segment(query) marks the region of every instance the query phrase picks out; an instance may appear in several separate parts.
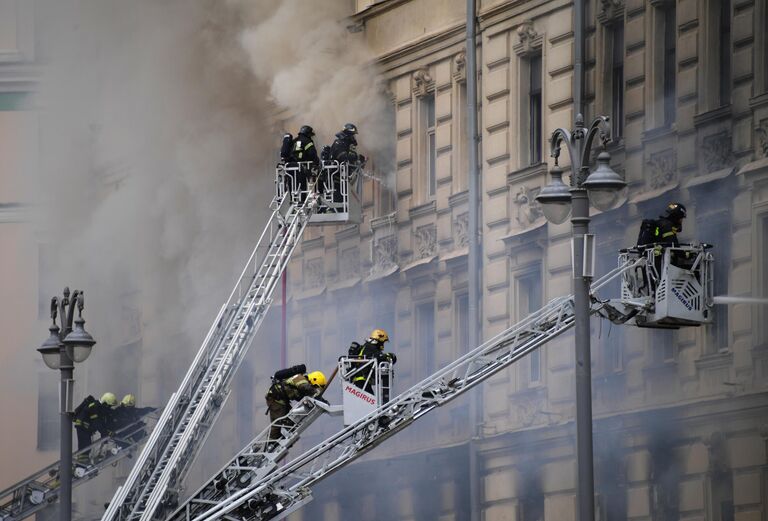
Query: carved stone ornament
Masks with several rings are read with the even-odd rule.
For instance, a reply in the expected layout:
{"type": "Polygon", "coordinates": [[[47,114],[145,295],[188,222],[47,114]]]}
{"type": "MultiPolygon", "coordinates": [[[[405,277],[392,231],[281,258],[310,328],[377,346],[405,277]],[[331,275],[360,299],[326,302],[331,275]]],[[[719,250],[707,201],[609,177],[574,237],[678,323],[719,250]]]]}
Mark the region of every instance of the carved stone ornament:
{"type": "Polygon", "coordinates": [[[373,251],[373,262],[372,273],[377,273],[385,271],[396,265],[397,249],[397,242],[395,234],[378,239],[375,243],[373,251]]]}
{"type": "Polygon", "coordinates": [[[454,220],[454,243],[457,248],[463,248],[468,246],[468,213],[464,213],[457,216],[454,220]]]}
{"type": "Polygon", "coordinates": [[[414,233],[415,243],[415,259],[421,259],[435,255],[437,252],[436,229],[436,225],[427,225],[416,229],[414,233]]]}
{"type": "Polygon", "coordinates": [[[412,79],[412,87],[414,94],[418,97],[426,96],[429,92],[433,91],[435,87],[433,78],[432,78],[427,69],[420,69],[413,74],[412,79]]]}
{"type": "Polygon", "coordinates": [[[517,35],[518,43],[513,48],[516,54],[523,57],[538,54],[541,50],[543,37],[535,30],[532,20],[526,20],[521,23],[517,30],[517,35]]]}
{"type": "Polygon", "coordinates": [[[359,250],[356,246],[355,248],[349,248],[341,252],[339,259],[339,279],[342,280],[356,276],[359,274],[360,261],[359,258],[359,250]]]}
{"type": "Polygon", "coordinates": [[[670,149],[651,155],[648,164],[650,168],[650,174],[649,185],[651,189],[657,189],[662,188],[670,184],[675,180],[677,168],[676,163],[676,155],[675,151],[670,149]]]}
{"type": "Polygon", "coordinates": [[[460,83],[466,81],[466,55],[464,51],[454,56],[452,63],[452,75],[455,82],[460,83]]]}
{"type": "Polygon", "coordinates": [[[755,153],[758,158],[764,158],[768,157],[768,119],[761,120],[759,125],[756,129],[756,139],[755,153]]]}
{"type": "Polygon", "coordinates": [[[702,160],[707,172],[712,172],[726,168],[734,165],[734,160],[731,135],[725,131],[720,133],[708,136],[703,139],[702,148],[702,160]]]}
{"type": "Polygon", "coordinates": [[[312,289],[320,287],[324,284],[324,267],[322,258],[305,260],[304,269],[304,279],[305,289],[312,289]]]}
{"type": "Polygon", "coordinates": [[[528,427],[532,425],[540,409],[541,405],[540,400],[535,396],[529,396],[527,397],[518,397],[515,401],[515,410],[517,418],[517,422],[522,426],[528,427]]]}
{"type": "Polygon", "coordinates": [[[624,11],[624,0],[599,0],[599,11],[597,17],[600,22],[604,24],[610,23],[618,19],[623,17],[624,11]]]}
{"type": "Polygon", "coordinates": [[[517,206],[516,219],[522,228],[526,228],[543,216],[543,212],[541,206],[535,199],[540,190],[540,187],[530,188],[526,186],[521,186],[514,198],[513,203],[517,206]]]}

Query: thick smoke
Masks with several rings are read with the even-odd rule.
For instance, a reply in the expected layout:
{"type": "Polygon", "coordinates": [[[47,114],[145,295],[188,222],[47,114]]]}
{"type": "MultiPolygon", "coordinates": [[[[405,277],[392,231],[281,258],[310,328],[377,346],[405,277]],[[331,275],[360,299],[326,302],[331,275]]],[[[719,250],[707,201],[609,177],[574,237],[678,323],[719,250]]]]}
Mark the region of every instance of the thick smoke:
{"type": "Polygon", "coordinates": [[[163,1],[50,1],[41,7],[46,64],[40,101],[43,108],[40,230],[57,254],[43,291],[54,295],[66,283],[87,290],[86,318],[103,351],[88,363],[100,364],[116,332],[126,328],[118,311],[125,306],[141,311],[145,364],[168,359],[176,376],[183,371],[236,276],[266,217],[272,186],[272,170],[281,127],[272,123],[276,118],[311,124],[327,139],[348,119],[360,125],[365,145],[383,142],[375,138],[385,104],[364,48],[341,25],[347,2],[325,2],[322,11],[308,1],[163,1]],[[304,16],[310,6],[314,16],[304,16]]]}

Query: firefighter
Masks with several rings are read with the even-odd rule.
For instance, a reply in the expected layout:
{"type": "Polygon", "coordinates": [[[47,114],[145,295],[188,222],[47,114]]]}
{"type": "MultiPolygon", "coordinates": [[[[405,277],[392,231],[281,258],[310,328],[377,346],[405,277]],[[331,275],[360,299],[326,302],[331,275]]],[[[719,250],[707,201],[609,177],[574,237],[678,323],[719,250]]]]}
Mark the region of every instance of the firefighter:
{"type": "Polygon", "coordinates": [[[123,398],[118,406],[113,409],[112,414],[112,431],[117,432],[133,424],[137,424],[135,429],[131,429],[128,437],[136,442],[143,434],[142,429],[145,425],[141,418],[156,409],[152,407],[136,408],[135,396],[131,394],[127,394],[123,398]]]}
{"type": "MultiPolygon", "coordinates": [[[[117,400],[115,394],[106,391],[98,401],[91,395],[87,396],[74,411],[74,423],[77,435],[78,443],[78,452],[91,444],[93,435],[98,431],[103,438],[112,434],[111,424],[113,407],[117,406],[117,400]]],[[[87,460],[87,455],[79,455],[85,457],[87,460]]]]}
{"type": "MultiPolygon", "coordinates": [[[[319,172],[320,168],[320,161],[317,150],[312,138],[315,134],[313,128],[308,125],[303,125],[300,129],[298,135],[293,141],[290,156],[291,163],[303,163],[310,162],[309,168],[305,163],[298,169],[296,182],[298,187],[302,194],[306,193],[308,180],[315,172],[319,172]]],[[[300,199],[304,201],[304,194],[300,199]]]]}
{"type": "Polygon", "coordinates": [[[301,372],[284,379],[273,378],[273,382],[265,396],[270,420],[272,424],[269,437],[270,441],[275,441],[283,438],[281,427],[291,427],[291,422],[287,418],[281,422],[275,421],[286,416],[291,410],[290,401],[297,401],[306,396],[315,397],[321,394],[326,385],[325,375],[319,371],[315,371],[308,374],[301,372]]]}
{"type": "MultiPolygon", "coordinates": [[[[677,235],[683,229],[683,219],[685,219],[687,214],[685,206],[679,203],[673,202],[668,205],[664,214],[655,220],[649,219],[643,219],[638,239],[638,246],[644,246],[653,244],[660,246],[671,246],[675,247],[679,246],[679,241],[677,235]]],[[[661,248],[657,248],[659,252],[661,248]]]]}
{"type": "MultiPolygon", "coordinates": [[[[361,359],[371,359],[375,360],[379,363],[384,362],[395,364],[397,360],[396,354],[384,352],[385,343],[389,340],[388,334],[382,329],[374,329],[369,337],[364,344],[361,345],[354,342],[350,348],[350,357],[361,359]]],[[[359,372],[353,379],[353,384],[361,389],[365,388],[366,392],[373,393],[374,378],[369,378],[370,368],[359,372]]],[[[384,404],[389,400],[389,375],[382,375],[382,382],[385,396],[381,397],[384,404]]]]}
{"type": "MultiPolygon", "coordinates": [[[[348,123],[335,135],[335,139],[330,148],[328,157],[341,163],[345,162],[349,164],[349,169],[352,170],[364,166],[366,159],[362,154],[358,154],[356,150],[357,145],[356,136],[358,132],[357,128],[353,123],[348,123]]],[[[340,186],[341,182],[339,177],[335,176],[333,180],[334,188],[333,202],[343,202],[343,197],[340,190],[340,186]]],[[[350,176],[352,172],[348,170],[350,176]]]]}

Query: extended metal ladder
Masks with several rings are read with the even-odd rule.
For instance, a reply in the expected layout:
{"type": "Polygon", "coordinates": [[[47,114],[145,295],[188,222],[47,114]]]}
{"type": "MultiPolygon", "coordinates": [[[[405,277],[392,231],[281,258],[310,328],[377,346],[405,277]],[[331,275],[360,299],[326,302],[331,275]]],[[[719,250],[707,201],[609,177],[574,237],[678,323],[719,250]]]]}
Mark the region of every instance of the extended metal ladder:
{"type": "MultiPolygon", "coordinates": [[[[114,436],[99,439],[88,447],[74,453],[73,459],[74,463],[72,485],[76,487],[96,477],[104,469],[135,453],[139,446],[147,437],[148,428],[143,421],[138,421],[118,431],[114,436]]],[[[50,505],[58,499],[60,484],[60,462],[57,461],[16,484],[0,492],[0,521],[19,521],[28,517],[50,505]]]]}
{"type": "Polygon", "coordinates": [[[226,303],[222,306],[180,387],[171,397],[147,443],[123,486],[116,490],[102,521],[148,521],[158,514],[159,507],[174,507],[184,479],[230,392],[233,376],[270,306],[273,292],[318,203],[318,195],[310,192],[301,197],[285,192],[275,197],[271,203],[272,214],[226,303]]]}
{"type": "MultiPolygon", "coordinates": [[[[538,311],[435,373],[375,411],[347,427],[283,466],[244,486],[232,488],[229,494],[220,494],[208,502],[199,502],[194,509],[181,509],[168,519],[172,521],[205,521],[223,518],[231,520],[269,520],[282,519],[312,499],[310,487],[333,472],[374,448],[430,411],[460,395],[567,330],[574,324],[573,296],[555,298],[538,311]]],[[[627,261],[592,284],[592,314],[598,313],[606,303],[595,298],[598,290],[627,271],[645,262],[639,259],[627,261]]]]}
{"type": "Polygon", "coordinates": [[[271,424],[266,428],[205,484],[181,506],[173,517],[182,513],[184,518],[190,519],[202,514],[218,501],[225,499],[239,490],[261,480],[273,471],[306,429],[324,413],[341,414],[341,406],[331,406],[309,397],[304,397],[290,412],[286,417],[275,420],[274,424],[282,425],[283,438],[276,440],[270,439],[271,424]]]}

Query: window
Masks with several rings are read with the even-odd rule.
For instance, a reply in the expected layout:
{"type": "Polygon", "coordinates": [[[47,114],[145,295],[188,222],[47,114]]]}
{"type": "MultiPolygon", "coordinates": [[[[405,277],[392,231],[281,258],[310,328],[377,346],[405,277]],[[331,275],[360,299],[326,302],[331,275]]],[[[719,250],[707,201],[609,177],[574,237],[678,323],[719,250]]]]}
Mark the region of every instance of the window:
{"type": "MultiPolygon", "coordinates": [[[[697,223],[701,239],[706,242],[718,237],[718,246],[717,253],[714,257],[713,269],[714,273],[714,286],[713,291],[715,296],[728,294],[729,276],[731,257],[731,235],[730,218],[727,213],[701,215],[697,223]]],[[[710,354],[729,350],[729,310],[728,306],[717,306],[712,323],[706,327],[705,353],[710,354]]]]}
{"type": "MultiPolygon", "coordinates": [[[[540,268],[534,271],[517,277],[517,315],[519,321],[542,307],[542,281],[540,268]]],[[[541,381],[542,374],[541,347],[528,354],[528,383],[536,383],[541,381]]]]}
{"type": "Polygon", "coordinates": [[[624,26],[623,22],[617,22],[612,26],[611,33],[611,112],[612,121],[611,124],[612,137],[615,141],[623,135],[624,119],[624,26]]]}
{"type": "Polygon", "coordinates": [[[468,107],[466,84],[464,81],[457,84],[457,102],[454,114],[458,115],[455,120],[456,132],[454,137],[456,154],[455,159],[456,168],[455,169],[457,178],[455,182],[455,191],[459,192],[467,189],[468,185],[469,166],[468,159],[467,113],[468,107]]]}
{"type": "Polygon", "coordinates": [[[663,11],[664,29],[663,68],[664,125],[671,125],[675,120],[676,112],[676,19],[675,2],[673,2],[663,11]]]}
{"type": "Polygon", "coordinates": [[[468,294],[464,293],[456,296],[455,301],[455,316],[454,323],[456,324],[455,339],[455,355],[462,355],[476,346],[469,346],[469,331],[468,294]]]}
{"type": "Polygon", "coordinates": [[[434,303],[431,301],[417,304],[415,312],[415,335],[416,343],[414,346],[415,351],[420,359],[420,364],[423,375],[428,375],[435,371],[435,318],[434,303]]]}
{"type": "Polygon", "coordinates": [[[528,98],[529,134],[528,138],[529,150],[529,164],[533,165],[541,162],[542,158],[542,59],[540,54],[529,58],[529,87],[528,98]]]}
{"type": "Polygon", "coordinates": [[[720,44],[719,53],[719,98],[720,106],[730,105],[731,97],[731,5],[730,0],[720,0],[719,25],[720,44]]]}
{"type": "Polygon", "coordinates": [[[37,408],[38,416],[37,425],[38,429],[37,436],[37,450],[51,450],[57,448],[59,444],[59,431],[60,419],[58,403],[58,382],[53,374],[45,373],[40,373],[38,376],[38,401],[37,408]]]}
{"type": "Polygon", "coordinates": [[[425,169],[426,175],[426,187],[425,191],[427,198],[435,197],[436,191],[436,163],[437,159],[436,140],[436,122],[435,99],[435,93],[433,92],[423,97],[421,102],[423,106],[426,150],[426,165],[425,169]]]}

